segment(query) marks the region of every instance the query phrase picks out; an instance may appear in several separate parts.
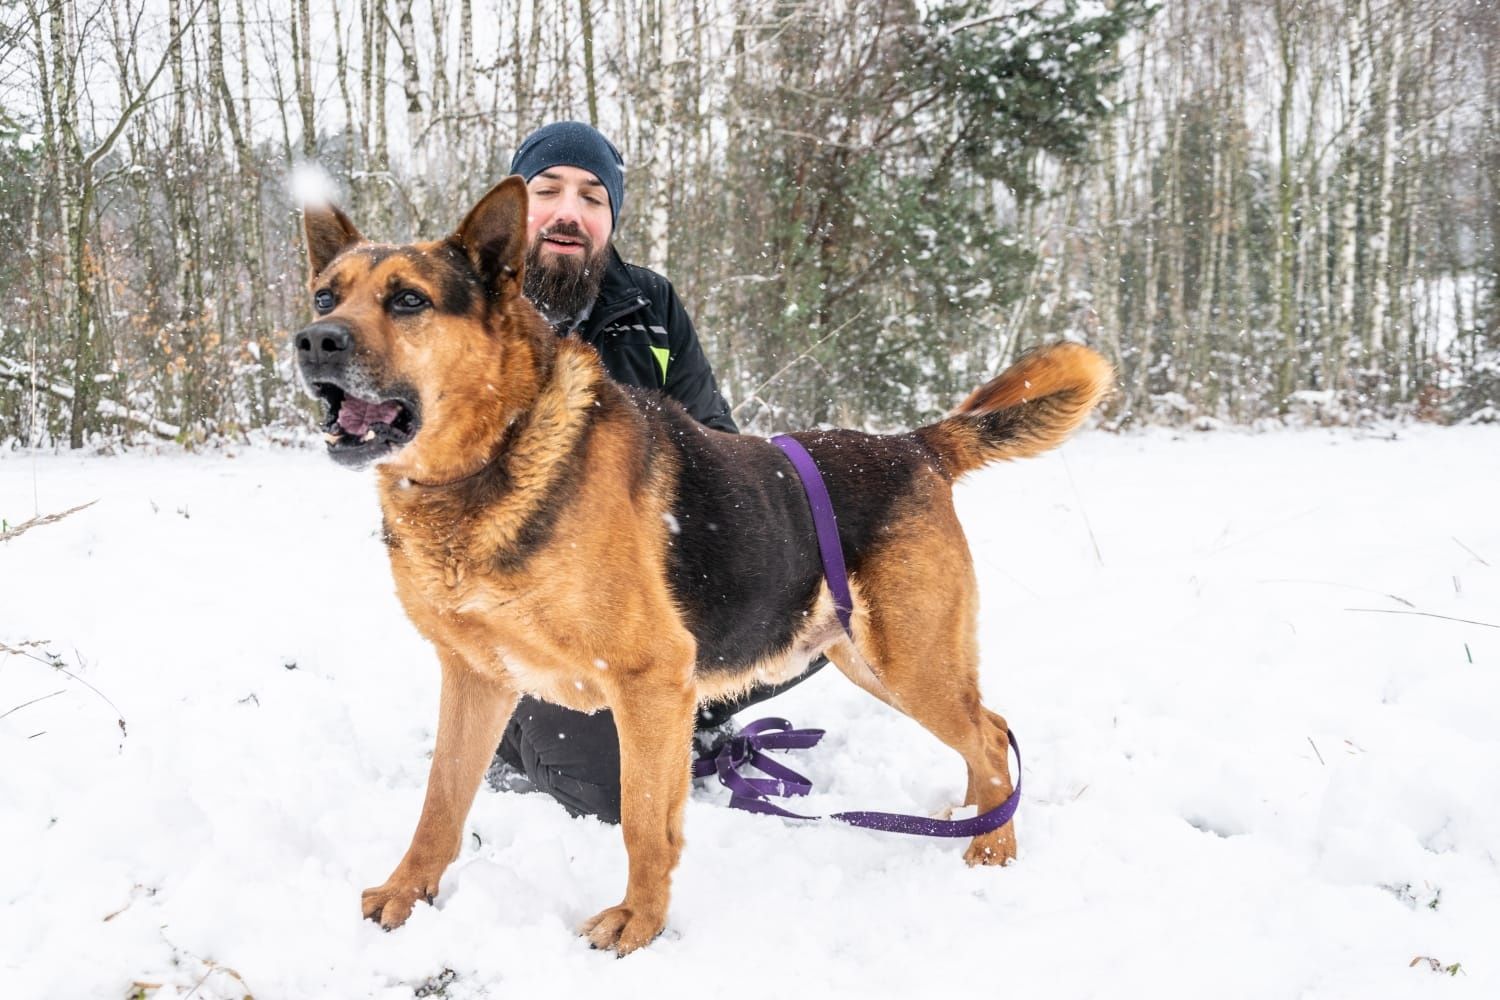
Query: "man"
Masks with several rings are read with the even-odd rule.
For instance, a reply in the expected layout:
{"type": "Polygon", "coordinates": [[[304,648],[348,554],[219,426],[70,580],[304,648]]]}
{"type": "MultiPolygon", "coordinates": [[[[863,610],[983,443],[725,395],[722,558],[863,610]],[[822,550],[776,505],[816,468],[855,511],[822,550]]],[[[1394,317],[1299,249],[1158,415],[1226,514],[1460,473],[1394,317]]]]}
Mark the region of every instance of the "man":
{"type": "MultiPolygon", "coordinates": [[[[661,391],[679,402],[702,424],[731,433],[738,432],[687,314],[669,281],[655,272],[623,262],[612,242],[624,198],[623,159],[614,145],[593,127],[575,122],[556,122],[537,131],[519,145],[510,169],[527,181],[529,196],[528,243],[523,291],[562,336],[577,336],[597,349],[607,371],[619,383],[661,391]]],[[[491,767],[490,784],[515,790],[534,789],[549,793],[576,815],[586,813],[617,824],[620,808],[618,735],[609,711],[588,715],[526,697],[520,700],[491,767]]],[[[753,691],[739,703],[699,708],[700,741],[711,742],[715,728],[725,727],[734,712],[778,693],[827,663],[821,659],[807,672],[787,684],[753,691]]]]}

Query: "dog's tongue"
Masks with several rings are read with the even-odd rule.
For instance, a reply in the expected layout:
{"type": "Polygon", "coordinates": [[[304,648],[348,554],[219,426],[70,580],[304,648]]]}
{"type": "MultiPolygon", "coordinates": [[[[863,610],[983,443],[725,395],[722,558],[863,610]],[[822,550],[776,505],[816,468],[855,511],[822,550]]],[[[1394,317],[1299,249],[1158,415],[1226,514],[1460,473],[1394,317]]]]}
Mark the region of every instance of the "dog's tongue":
{"type": "Polygon", "coordinates": [[[362,437],[373,423],[391,424],[399,412],[399,405],[394,402],[368,402],[351,396],[345,398],[339,407],[338,424],[343,431],[351,436],[362,437]]]}

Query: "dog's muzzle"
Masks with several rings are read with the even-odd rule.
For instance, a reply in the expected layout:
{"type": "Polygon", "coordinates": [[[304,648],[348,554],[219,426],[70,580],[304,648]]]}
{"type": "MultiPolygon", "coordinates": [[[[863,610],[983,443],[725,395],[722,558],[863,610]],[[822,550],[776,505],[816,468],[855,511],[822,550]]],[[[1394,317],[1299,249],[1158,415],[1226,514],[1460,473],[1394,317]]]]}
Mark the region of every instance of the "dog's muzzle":
{"type": "Polygon", "coordinates": [[[375,387],[355,362],[356,337],[346,325],[322,320],[301,330],[293,337],[299,370],[309,394],[324,401],[326,417],[322,427],[330,456],[345,466],[362,466],[404,446],[415,436],[420,423],[416,393],[400,388],[388,390],[375,387]]]}

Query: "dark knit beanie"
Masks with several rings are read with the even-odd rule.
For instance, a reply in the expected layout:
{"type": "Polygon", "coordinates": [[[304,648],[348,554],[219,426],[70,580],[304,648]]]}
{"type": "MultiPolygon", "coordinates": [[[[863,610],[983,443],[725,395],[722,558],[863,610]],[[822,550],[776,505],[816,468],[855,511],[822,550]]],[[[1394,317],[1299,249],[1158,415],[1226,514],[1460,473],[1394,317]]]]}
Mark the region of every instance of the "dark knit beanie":
{"type": "Polygon", "coordinates": [[[618,149],[596,129],[584,123],[564,121],[543,126],[525,139],[515,153],[510,166],[511,173],[520,175],[528,182],[539,173],[552,166],[565,165],[587,170],[598,178],[608,192],[613,228],[617,226],[620,209],[623,203],[624,161],[618,149]]]}

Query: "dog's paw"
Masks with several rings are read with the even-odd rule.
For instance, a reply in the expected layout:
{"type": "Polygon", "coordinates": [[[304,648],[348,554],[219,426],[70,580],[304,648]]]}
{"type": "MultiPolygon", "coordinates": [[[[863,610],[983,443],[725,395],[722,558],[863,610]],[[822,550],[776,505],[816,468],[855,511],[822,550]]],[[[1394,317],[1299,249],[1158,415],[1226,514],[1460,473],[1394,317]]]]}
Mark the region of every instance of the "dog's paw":
{"type": "Polygon", "coordinates": [[[402,925],[409,917],[418,901],[431,902],[436,894],[437,886],[427,884],[426,880],[401,878],[397,873],[381,886],[365,890],[362,894],[362,912],[365,918],[377,921],[385,930],[392,930],[402,925]]]}
{"type": "Polygon", "coordinates": [[[665,925],[665,913],[648,913],[622,904],[601,911],[579,927],[579,933],[586,938],[594,949],[612,949],[620,957],[648,944],[661,933],[665,925]]]}
{"type": "Polygon", "coordinates": [[[1012,826],[1008,824],[998,830],[975,837],[971,842],[964,856],[965,862],[971,866],[987,865],[1004,866],[1015,860],[1017,852],[1016,842],[1012,826]]]}

